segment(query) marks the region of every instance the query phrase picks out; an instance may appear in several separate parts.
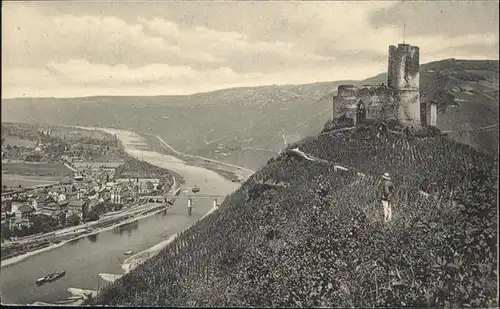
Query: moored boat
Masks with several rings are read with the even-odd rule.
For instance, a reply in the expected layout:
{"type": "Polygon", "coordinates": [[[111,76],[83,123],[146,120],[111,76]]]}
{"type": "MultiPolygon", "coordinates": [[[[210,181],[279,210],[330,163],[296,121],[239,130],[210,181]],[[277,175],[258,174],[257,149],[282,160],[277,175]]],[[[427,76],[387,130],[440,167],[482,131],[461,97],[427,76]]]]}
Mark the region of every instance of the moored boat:
{"type": "Polygon", "coordinates": [[[37,286],[38,285],[43,285],[41,284],[45,283],[45,277],[40,277],[42,278],[38,278],[36,281],[37,286]]]}
{"type": "Polygon", "coordinates": [[[45,277],[45,282],[51,282],[56,280],[64,276],[67,273],[63,270],[61,270],[53,273],[51,273],[45,277]]]}
{"type": "Polygon", "coordinates": [[[123,254],[126,255],[130,255],[134,252],[131,250],[127,251],[123,254]]]}

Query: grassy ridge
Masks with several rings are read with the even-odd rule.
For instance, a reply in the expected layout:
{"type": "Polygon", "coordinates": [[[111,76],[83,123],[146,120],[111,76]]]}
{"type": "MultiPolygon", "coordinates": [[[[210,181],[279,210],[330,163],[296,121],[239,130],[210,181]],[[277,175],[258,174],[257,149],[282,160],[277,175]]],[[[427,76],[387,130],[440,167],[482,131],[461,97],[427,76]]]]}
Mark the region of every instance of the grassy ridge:
{"type": "Polygon", "coordinates": [[[106,288],[100,295],[96,303],[112,305],[280,306],[364,306],[459,306],[480,307],[497,305],[496,292],[497,233],[496,226],[496,162],[490,157],[443,137],[419,139],[407,139],[389,132],[377,137],[375,131],[362,128],[353,132],[324,134],[295,144],[303,151],[326,160],[354,167],[366,175],[362,178],[355,172],[338,172],[333,164],[308,161],[287,152],[272,160],[225,200],[219,210],[188,230],[155,257],[106,288]],[[397,190],[394,205],[394,221],[388,226],[381,223],[376,191],[379,174],[387,171],[392,173],[397,190]],[[423,196],[418,190],[427,190],[430,196],[423,196]]]}

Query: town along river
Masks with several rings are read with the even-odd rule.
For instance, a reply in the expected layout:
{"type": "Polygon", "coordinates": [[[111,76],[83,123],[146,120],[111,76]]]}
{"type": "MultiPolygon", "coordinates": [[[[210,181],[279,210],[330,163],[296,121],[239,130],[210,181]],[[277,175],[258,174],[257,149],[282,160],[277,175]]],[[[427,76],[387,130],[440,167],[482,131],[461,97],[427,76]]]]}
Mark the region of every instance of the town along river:
{"type": "MultiPolygon", "coordinates": [[[[2,304],[31,304],[37,301],[52,303],[66,299],[69,295],[67,288],[97,289],[99,279],[100,284],[106,283],[98,277],[98,273],[111,273],[120,274],[124,272],[121,267],[127,256],[123,253],[132,249],[135,253],[146,249],[168,238],[193,224],[213,207],[212,199],[194,199],[192,215],[187,215],[187,200],[177,200],[168,210],[120,227],[91,236],[87,236],[71,242],[59,247],[27,258],[17,263],[8,265],[1,268],[0,273],[2,304]],[[58,269],[66,270],[66,275],[56,281],[39,286],[36,285],[36,279],[58,269]]],[[[216,195],[227,195],[234,191],[238,185],[209,170],[187,165],[182,161],[174,157],[143,149],[147,146],[141,137],[134,133],[125,131],[106,129],[110,133],[116,133],[129,154],[150,163],[176,172],[184,178],[186,187],[197,185],[202,190],[197,194],[216,195]]]]}

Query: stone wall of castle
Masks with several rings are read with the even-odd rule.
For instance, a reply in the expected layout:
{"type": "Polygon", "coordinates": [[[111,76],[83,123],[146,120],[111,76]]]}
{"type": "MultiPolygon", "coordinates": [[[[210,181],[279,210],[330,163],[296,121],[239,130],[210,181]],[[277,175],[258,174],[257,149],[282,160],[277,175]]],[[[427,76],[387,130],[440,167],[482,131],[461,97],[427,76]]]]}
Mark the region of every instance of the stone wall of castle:
{"type": "Polygon", "coordinates": [[[353,119],[355,123],[358,105],[361,101],[363,103],[366,110],[366,118],[373,119],[383,117],[383,106],[384,106],[393,102],[391,91],[386,87],[381,85],[377,86],[360,87],[356,87],[352,85],[344,85],[339,86],[337,95],[333,101],[333,106],[334,118],[344,115],[348,118],[353,119]]]}
{"type": "Polygon", "coordinates": [[[407,44],[398,44],[398,46],[389,46],[388,75],[388,87],[394,90],[394,100],[398,107],[398,111],[395,116],[401,123],[418,127],[421,125],[420,108],[419,79],[419,48],[415,46],[411,46],[407,44]]]}
{"type": "Polygon", "coordinates": [[[398,46],[389,46],[388,71],[388,86],[383,85],[356,87],[353,85],[343,85],[339,86],[337,95],[333,101],[333,114],[334,118],[344,115],[355,122],[358,105],[360,101],[365,105],[366,113],[366,118],[371,119],[383,118],[384,119],[398,119],[402,124],[417,127],[421,125],[421,114],[419,84],[419,47],[406,44],[398,44],[398,46]]]}
{"type": "Polygon", "coordinates": [[[395,90],[404,89],[412,89],[419,90],[419,47],[406,44],[399,44],[397,47],[392,45],[389,47],[388,70],[388,87],[395,90]]]}
{"type": "Polygon", "coordinates": [[[396,117],[401,123],[406,125],[411,126],[417,127],[421,125],[420,118],[420,95],[419,91],[413,90],[399,90],[394,93],[394,99],[398,106],[397,110],[398,110],[396,117]]]}
{"type": "Polygon", "coordinates": [[[436,103],[431,101],[432,102],[421,102],[421,115],[422,125],[430,126],[434,126],[434,128],[437,124],[437,107],[436,103]]]}

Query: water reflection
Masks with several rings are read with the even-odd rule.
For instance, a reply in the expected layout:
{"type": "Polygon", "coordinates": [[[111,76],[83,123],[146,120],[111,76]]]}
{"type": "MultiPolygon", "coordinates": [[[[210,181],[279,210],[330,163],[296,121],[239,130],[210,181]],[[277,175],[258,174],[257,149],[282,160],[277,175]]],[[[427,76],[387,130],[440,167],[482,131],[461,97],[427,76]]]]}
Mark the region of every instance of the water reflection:
{"type": "Polygon", "coordinates": [[[119,234],[121,237],[125,231],[128,235],[130,237],[132,233],[132,231],[137,230],[139,227],[139,221],[137,220],[132,222],[124,224],[123,224],[114,228],[113,227],[112,233],[115,234],[119,234]]]}
{"type": "Polygon", "coordinates": [[[87,236],[87,239],[91,242],[93,243],[97,242],[98,236],[98,234],[95,234],[87,236]]]}
{"type": "Polygon", "coordinates": [[[80,240],[80,238],[76,238],[78,239],[74,239],[67,242],[68,245],[73,245],[77,244],[80,240]]]}

